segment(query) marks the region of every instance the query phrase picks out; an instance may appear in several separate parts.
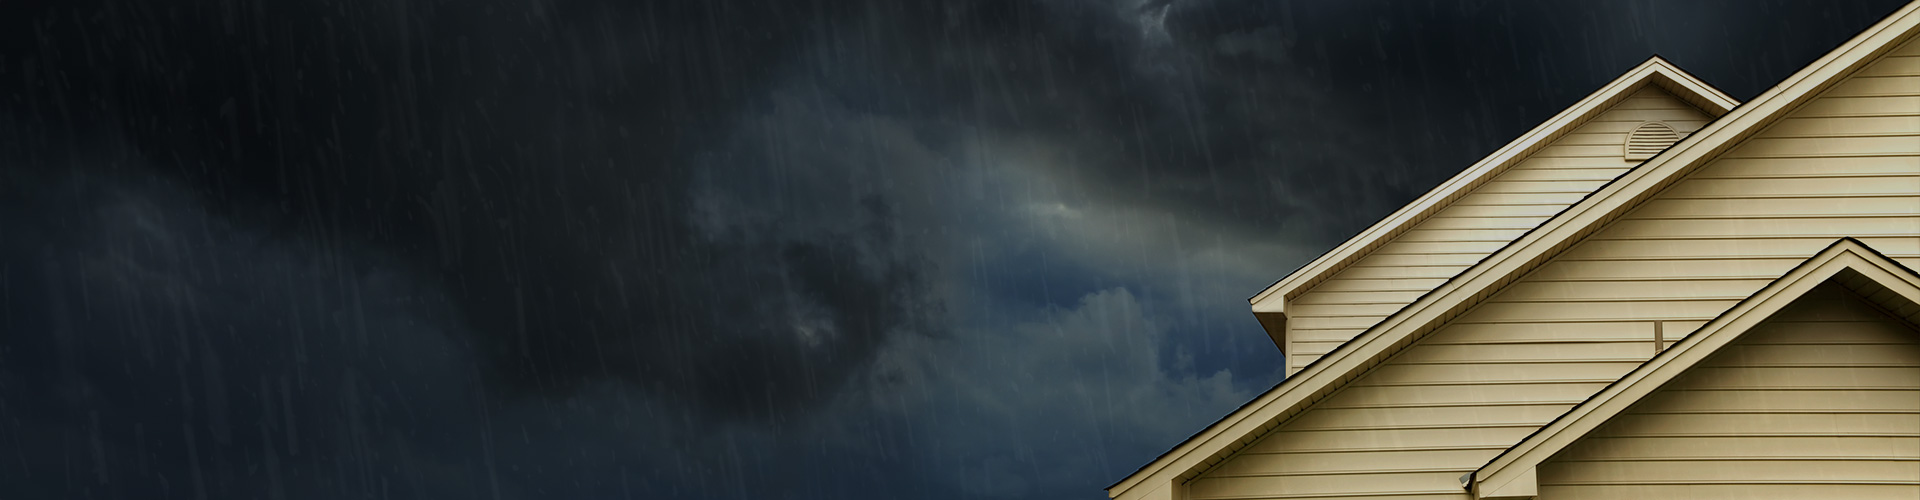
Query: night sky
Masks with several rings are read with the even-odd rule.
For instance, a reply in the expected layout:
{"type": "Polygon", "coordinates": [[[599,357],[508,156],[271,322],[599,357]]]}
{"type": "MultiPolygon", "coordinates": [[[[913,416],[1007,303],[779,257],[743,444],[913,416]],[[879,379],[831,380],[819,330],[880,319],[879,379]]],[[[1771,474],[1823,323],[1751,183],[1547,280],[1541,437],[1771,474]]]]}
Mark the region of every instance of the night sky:
{"type": "Polygon", "coordinates": [[[1754,96],[1897,8],[1901,0],[1506,2],[1136,0],[778,1],[79,1],[0,1],[0,494],[21,499],[1105,498],[1100,490],[1281,380],[1281,357],[1251,315],[1244,299],[1656,53],[1741,100],[1754,96]]]}

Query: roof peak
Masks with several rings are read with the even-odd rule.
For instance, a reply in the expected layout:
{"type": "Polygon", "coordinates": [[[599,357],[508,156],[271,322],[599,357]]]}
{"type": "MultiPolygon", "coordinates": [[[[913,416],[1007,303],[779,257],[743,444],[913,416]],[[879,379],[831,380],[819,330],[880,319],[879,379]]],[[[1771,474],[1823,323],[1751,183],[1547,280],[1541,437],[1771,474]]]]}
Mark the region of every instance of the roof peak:
{"type": "MultiPolygon", "coordinates": [[[[1920,275],[1852,237],[1840,239],[1640,366],[1502,453],[1467,478],[1475,498],[1523,498],[1537,495],[1536,467],[1562,449],[1576,441],[1724,347],[1821,284],[1837,280],[1866,298],[1892,311],[1920,310],[1920,275]]],[[[1918,312],[1903,318],[1910,322],[1920,317],[1918,312]]]]}
{"type": "Polygon", "coordinates": [[[1280,341],[1286,317],[1286,300],[1324,281],[1366,255],[1531,155],[1540,148],[1564,136],[1634,93],[1649,86],[1658,87],[1713,117],[1724,115],[1738,105],[1737,101],[1681,69],[1660,55],[1653,55],[1574,104],[1343,243],[1285,276],[1249,299],[1253,312],[1276,342],[1280,341]]]}

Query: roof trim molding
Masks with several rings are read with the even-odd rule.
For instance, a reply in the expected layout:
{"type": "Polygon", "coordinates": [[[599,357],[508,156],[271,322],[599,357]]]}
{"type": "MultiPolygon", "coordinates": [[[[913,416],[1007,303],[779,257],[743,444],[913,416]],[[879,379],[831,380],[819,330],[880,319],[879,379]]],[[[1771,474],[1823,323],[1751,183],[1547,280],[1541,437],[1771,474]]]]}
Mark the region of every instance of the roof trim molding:
{"type": "Polygon", "coordinates": [[[1920,312],[1920,275],[1853,238],[1844,237],[1612,384],[1498,456],[1473,474],[1472,487],[1475,499],[1522,498],[1537,495],[1536,467],[1738,338],[1820,284],[1838,278],[1850,288],[1872,290],[1864,295],[1912,321],[1920,312]]]}
{"type": "Polygon", "coordinates": [[[1195,435],[1109,488],[1109,497],[1131,499],[1146,495],[1137,485],[1181,481],[1201,473],[1326,396],[1445,321],[1456,316],[1540,264],[1721,153],[1911,36],[1920,21],[1920,0],[1903,7],[1751,101],[1741,105],[1660,154],[1628,172],[1414,302],[1195,435]]]}
{"type": "MultiPolygon", "coordinates": [[[[1737,101],[1656,55],[1647,60],[1425,194],[1337,247],[1296,270],[1249,299],[1256,314],[1261,316],[1284,315],[1284,302],[1292,296],[1321,282],[1502,172],[1601,113],[1621,99],[1648,85],[1658,86],[1714,117],[1723,115],[1738,105],[1737,101]]],[[[1262,324],[1268,326],[1269,334],[1279,341],[1275,328],[1282,317],[1262,317],[1262,324]]]]}

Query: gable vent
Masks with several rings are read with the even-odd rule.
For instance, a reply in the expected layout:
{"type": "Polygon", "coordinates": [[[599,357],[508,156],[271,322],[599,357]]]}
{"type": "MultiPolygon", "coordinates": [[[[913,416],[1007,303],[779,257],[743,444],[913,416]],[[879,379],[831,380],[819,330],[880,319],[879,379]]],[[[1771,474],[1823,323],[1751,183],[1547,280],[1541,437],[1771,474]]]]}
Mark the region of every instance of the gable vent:
{"type": "Polygon", "coordinates": [[[1661,122],[1646,122],[1639,126],[1629,133],[1625,145],[1625,159],[1631,161],[1638,161],[1648,159],[1680,140],[1680,135],[1671,127],[1661,122]]]}

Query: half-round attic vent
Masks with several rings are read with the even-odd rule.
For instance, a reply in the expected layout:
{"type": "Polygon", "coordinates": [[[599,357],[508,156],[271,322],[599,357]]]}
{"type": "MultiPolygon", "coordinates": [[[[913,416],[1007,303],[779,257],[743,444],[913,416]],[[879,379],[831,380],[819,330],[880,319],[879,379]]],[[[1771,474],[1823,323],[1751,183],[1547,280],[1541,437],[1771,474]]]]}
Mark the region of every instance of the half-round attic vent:
{"type": "Polygon", "coordinates": [[[1661,122],[1656,121],[1643,123],[1628,134],[1625,144],[1625,159],[1629,161],[1638,161],[1648,159],[1680,140],[1679,134],[1671,127],[1661,122]]]}

